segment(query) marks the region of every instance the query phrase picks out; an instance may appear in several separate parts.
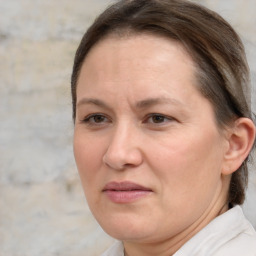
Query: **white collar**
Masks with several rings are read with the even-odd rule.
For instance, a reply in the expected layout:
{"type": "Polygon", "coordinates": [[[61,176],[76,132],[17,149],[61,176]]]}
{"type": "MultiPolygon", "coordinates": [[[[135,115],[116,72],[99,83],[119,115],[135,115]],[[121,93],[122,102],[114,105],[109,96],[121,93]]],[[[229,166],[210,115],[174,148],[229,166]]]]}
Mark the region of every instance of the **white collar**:
{"type": "MultiPolygon", "coordinates": [[[[204,228],[193,237],[178,250],[173,256],[202,256],[219,255],[224,256],[231,255],[230,252],[232,252],[232,256],[239,255],[250,255],[255,256],[256,250],[256,233],[251,224],[247,220],[244,216],[243,212],[240,206],[236,206],[223,214],[217,217],[213,220],[204,228]],[[231,241],[235,241],[235,245],[234,243],[230,248],[231,241]],[[239,250],[244,251],[244,253],[240,254],[239,250]]],[[[122,242],[118,241],[103,254],[100,256],[124,256],[124,248],[122,242]]]]}

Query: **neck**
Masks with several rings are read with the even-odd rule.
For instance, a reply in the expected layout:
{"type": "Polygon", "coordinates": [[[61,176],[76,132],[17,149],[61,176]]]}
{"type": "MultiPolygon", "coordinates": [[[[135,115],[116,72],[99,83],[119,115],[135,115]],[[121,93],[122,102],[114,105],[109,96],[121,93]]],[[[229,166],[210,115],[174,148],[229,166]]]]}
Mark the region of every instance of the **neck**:
{"type": "Polygon", "coordinates": [[[125,254],[123,255],[128,256],[136,255],[143,256],[149,256],[153,255],[164,256],[170,256],[177,252],[183,245],[202,229],[212,220],[219,215],[227,211],[228,209],[228,204],[224,204],[214,213],[216,214],[211,214],[206,216],[202,216],[197,222],[193,223],[190,227],[176,235],[176,236],[161,242],[149,243],[151,244],[145,243],[141,244],[137,243],[124,242],[125,254]]]}
{"type": "Polygon", "coordinates": [[[200,218],[184,230],[174,236],[163,241],[150,243],[144,243],[124,241],[125,255],[126,256],[138,255],[139,256],[149,256],[153,255],[164,256],[170,256],[177,252],[183,245],[202,229],[208,224],[215,218],[228,210],[228,203],[226,203],[226,197],[223,193],[220,197],[216,199],[200,217],[200,218]]]}

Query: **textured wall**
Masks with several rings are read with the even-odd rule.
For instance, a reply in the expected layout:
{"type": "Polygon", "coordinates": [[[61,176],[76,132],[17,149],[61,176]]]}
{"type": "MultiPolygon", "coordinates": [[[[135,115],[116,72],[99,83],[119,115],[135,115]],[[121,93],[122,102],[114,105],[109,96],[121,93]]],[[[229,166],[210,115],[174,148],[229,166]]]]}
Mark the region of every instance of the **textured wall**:
{"type": "MultiPolygon", "coordinates": [[[[94,18],[110,1],[102,0],[0,0],[0,144],[0,256],[35,256],[40,255],[51,256],[55,255],[90,256],[99,255],[112,241],[96,224],[87,207],[79,181],[72,153],[72,136],[71,103],[69,89],[69,85],[73,56],[82,34],[94,18]]],[[[201,0],[200,2],[218,11],[231,22],[241,35],[246,45],[253,78],[254,88],[256,77],[256,21],[255,16],[256,4],[255,0],[224,0],[201,0]]],[[[252,175],[245,212],[256,227],[256,176],[252,175]]],[[[255,99],[254,95],[254,109],[256,109],[255,99]]]]}

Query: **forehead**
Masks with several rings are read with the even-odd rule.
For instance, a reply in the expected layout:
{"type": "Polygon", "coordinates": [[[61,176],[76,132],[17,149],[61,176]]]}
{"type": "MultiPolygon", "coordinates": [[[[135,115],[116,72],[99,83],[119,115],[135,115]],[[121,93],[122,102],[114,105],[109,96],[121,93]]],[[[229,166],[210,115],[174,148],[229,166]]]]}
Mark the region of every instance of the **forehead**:
{"type": "Polygon", "coordinates": [[[153,35],[143,34],[126,37],[121,37],[112,36],[106,38],[93,47],[87,56],[82,67],[78,82],[77,93],[77,103],[84,102],[83,98],[91,99],[107,103],[117,109],[125,102],[130,105],[135,106],[140,102],[150,99],[168,99],[173,105],[186,106],[191,109],[197,105],[199,100],[203,97],[196,87],[197,81],[195,78],[195,65],[189,54],[185,51],[181,44],[163,37],[158,37],[153,35]],[[173,104],[173,102],[178,102],[182,104],[173,104]]]}
{"type": "Polygon", "coordinates": [[[136,106],[159,106],[159,101],[161,106],[171,107],[173,112],[186,113],[186,116],[194,116],[197,112],[198,119],[207,115],[213,117],[214,110],[210,101],[200,92],[196,75],[196,65],[190,56],[186,51],[181,44],[163,37],[142,34],[126,38],[112,37],[106,38],[93,47],[87,56],[83,64],[77,86],[77,106],[82,102],[90,103],[101,102],[110,109],[117,111],[119,114],[123,110],[127,111],[137,109],[136,106]],[[153,99],[155,104],[151,104],[153,99]]]}
{"type": "Polygon", "coordinates": [[[196,65],[181,43],[165,37],[147,33],[139,34],[135,34],[128,34],[120,36],[119,34],[111,34],[100,41],[91,48],[85,59],[80,73],[86,73],[87,79],[95,78],[99,79],[102,74],[104,77],[104,81],[110,80],[114,80],[117,76],[121,75],[125,77],[129,80],[133,74],[144,79],[151,78],[154,74],[159,73],[163,75],[169,74],[174,76],[177,71],[186,73],[191,72],[188,76],[191,80],[195,80],[195,75],[196,65]]]}
{"type": "MultiPolygon", "coordinates": [[[[114,48],[121,45],[125,49],[129,49],[138,48],[138,45],[144,45],[140,50],[144,49],[144,51],[137,52],[137,54],[142,54],[148,50],[148,49],[153,50],[151,49],[158,50],[159,54],[164,50],[170,51],[170,47],[175,47],[177,51],[183,52],[184,56],[190,59],[191,62],[193,62],[188,52],[182,44],[182,43],[178,41],[161,34],[149,32],[144,32],[140,33],[135,31],[126,31],[122,32],[114,32],[109,34],[105,36],[93,45],[88,52],[84,60],[84,64],[89,56],[96,53],[94,52],[99,50],[102,54],[105,51],[110,49],[110,46],[114,48]]],[[[155,53],[153,51],[151,54],[155,53]]]]}

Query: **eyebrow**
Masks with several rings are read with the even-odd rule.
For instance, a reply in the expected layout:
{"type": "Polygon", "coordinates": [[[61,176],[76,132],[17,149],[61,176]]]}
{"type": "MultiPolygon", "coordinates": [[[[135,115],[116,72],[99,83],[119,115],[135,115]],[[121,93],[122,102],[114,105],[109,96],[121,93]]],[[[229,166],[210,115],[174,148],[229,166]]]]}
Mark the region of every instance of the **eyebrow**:
{"type": "Polygon", "coordinates": [[[155,98],[150,98],[143,100],[140,101],[136,103],[136,107],[141,109],[149,107],[156,105],[163,104],[169,104],[183,106],[185,105],[181,102],[177,100],[172,98],[161,97],[157,97],[155,98]]]}
{"type": "Polygon", "coordinates": [[[82,105],[94,105],[104,108],[110,108],[106,103],[98,99],[92,98],[83,98],[77,103],[77,107],[81,106],[82,105]]]}
{"type": "MultiPolygon", "coordinates": [[[[154,98],[150,98],[139,101],[135,104],[135,108],[142,109],[143,109],[154,106],[154,105],[165,104],[169,104],[181,106],[184,106],[184,104],[176,99],[163,97],[158,97],[154,98]]],[[[83,98],[77,103],[77,107],[81,106],[82,105],[94,105],[102,108],[111,109],[111,107],[103,101],[95,98],[83,98]]]]}

